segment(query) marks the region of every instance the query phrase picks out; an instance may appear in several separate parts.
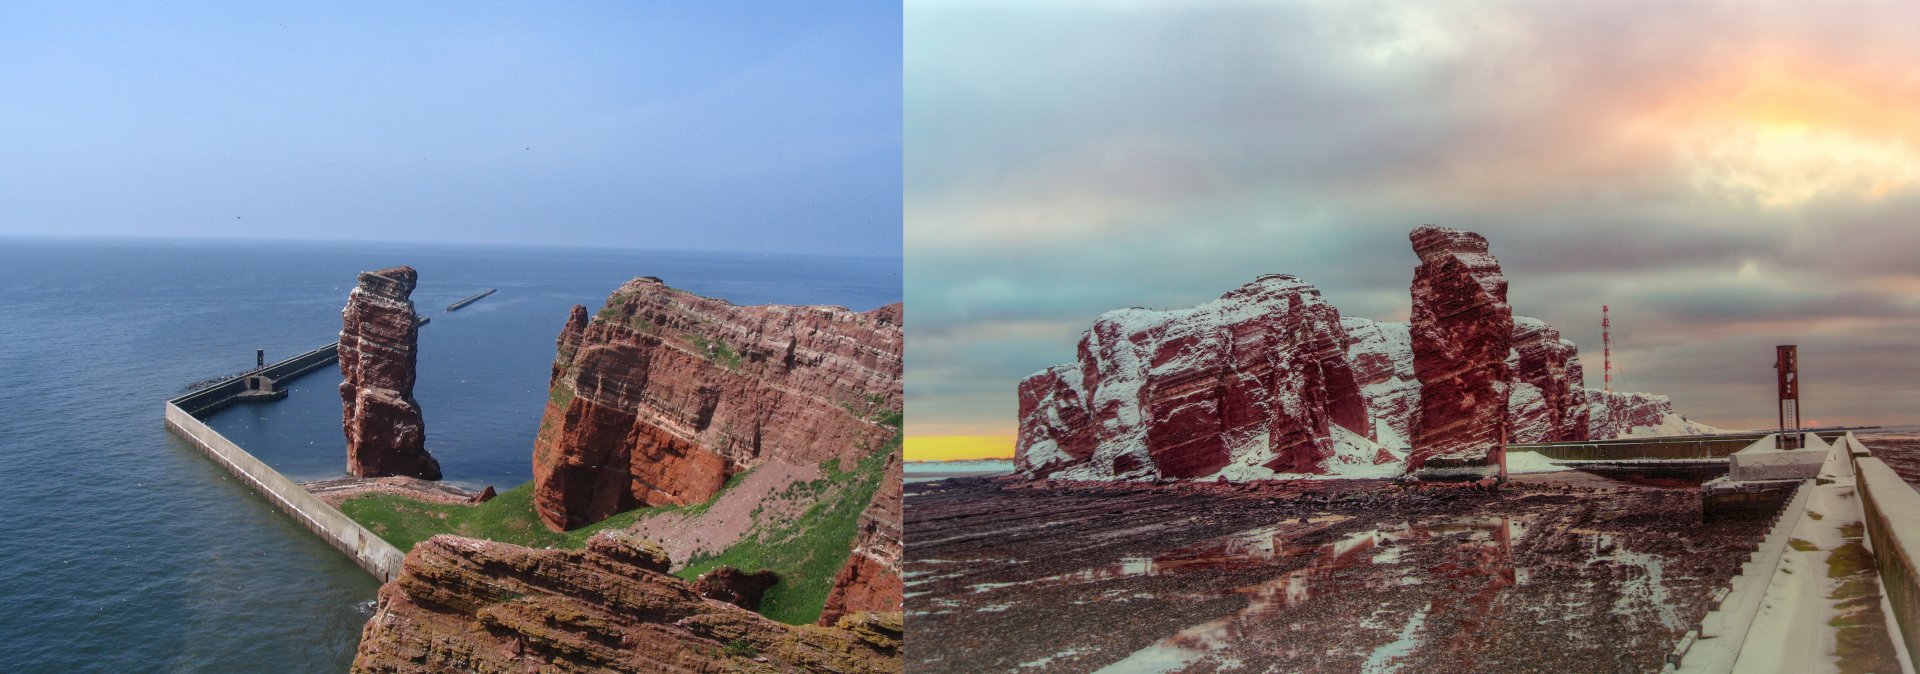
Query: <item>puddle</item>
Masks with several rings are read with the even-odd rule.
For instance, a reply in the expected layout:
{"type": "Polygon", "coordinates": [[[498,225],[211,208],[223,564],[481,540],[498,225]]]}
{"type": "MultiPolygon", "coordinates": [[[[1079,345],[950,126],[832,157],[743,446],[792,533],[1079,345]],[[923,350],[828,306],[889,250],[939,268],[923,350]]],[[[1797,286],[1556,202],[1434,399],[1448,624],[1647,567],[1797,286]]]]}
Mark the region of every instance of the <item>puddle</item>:
{"type": "Polygon", "coordinates": [[[1395,640],[1374,650],[1362,667],[1363,674],[1386,674],[1397,671],[1400,667],[1392,660],[1411,654],[1418,643],[1415,637],[1425,622],[1427,612],[1432,608],[1430,603],[1415,613],[1399,632],[1395,640]]]}
{"type": "MultiPolygon", "coordinates": [[[[1167,573],[1204,561],[1210,568],[1309,557],[1308,563],[1260,583],[1231,590],[1250,599],[1244,608],[1211,621],[1189,627],[1131,654],[1101,672],[1171,672],[1205,661],[1221,664],[1232,652],[1262,641],[1291,620],[1281,615],[1325,595],[1336,599],[1388,593],[1399,587],[1437,582],[1452,585],[1471,576],[1491,579],[1482,585],[1482,601],[1532,581],[1532,570],[1513,564],[1513,545],[1525,536],[1534,518],[1468,517],[1436,524],[1405,523],[1347,534],[1318,546],[1287,546],[1311,529],[1288,529],[1283,525],[1246,532],[1156,558],[1135,558],[1086,577],[1111,577],[1117,573],[1167,573]],[[1429,567],[1405,563],[1413,547],[1434,545],[1452,546],[1445,562],[1429,567]],[[1359,573],[1345,573],[1356,567],[1380,567],[1359,573]]],[[[1682,622],[1665,585],[1661,557],[1623,549],[1609,533],[1576,530],[1575,565],[1603,562],[1636,569],[1620,581],[1621,592],[1612,609],[1622,615],[1656,614],[1663,625],[1676,629],[1682,622]]],[[[1393,672],[1396,662],[1420,646],[1421,631],[1435,605],[1429,602],[1402,623],[1366,625],[1392,638],[1386,644],[1366,652],[1366,672],[1393,672]]],[[[1079,575],[1068,574],[1053,579],[1064,581],[1079,575]]]]}
{"type": "MultiPolygon", "coordinates": [[[[1262,645],[1326,608],[1297,610],[1316,601],[1332,601],[1331,610],[1344,610],[1342,603],[1378,601],[1376,616],[1355,627],[1374,638],[1354,641],[1385,644],[1347,652],[1369,672],[1392,672],[1425,644],[1428,622],[1445,616],[1452,639],[1471,638],[1495,600],[1532,581],[1536,570],[1514,564],[1513,548],[1534,526],[1534,515],[1508,517],[1474,516],[1401,522],[1343,534],[1316,545],[1290,544],[1347,521],[1344,515],[1278,523],[1196,543],[1154,556],[1133,556],[1071,572],[1022,581],[971,584],[968,588],[975,595],[1017,586],[1097,584],[1157,575],[1287,568],[1258,583],[1236,587],[1213,596],[1245,596],[1248,602],[1239,610],[1182,629],[1103,668],[1101,672],[1173,672],[1196,666],[1229,667],[1265,647],[1284,650],[1270,655],[1292,657],[1290,646],[1262,645]],[[1424,603],[1388,608],[1388,598],[1405,588],[1434,584],[1424,603]]],[[[1621,616],[1654,615],[1668,629],[1683,626],[1665,581],[1663,559],[1623,548],[1613,534],[1589,529],[1566,529],[1566,554],[1551,555],[1555,569],[1603,563],[1621,567],[1610,612],[1621,616]]],[[[1162,599],[1125,582],[1087,590],[1097,602],[1162,599]]],[[[996,593],[991,602],[974,609],[981,612],[1018,611],[1018,593],[996,593]]],[[[942,577],[937,572],[910,576],[908,586],[942,577]]],[[[1051,657],[1022,665],[1041,668],[1053,661],[1051,657]]]]}

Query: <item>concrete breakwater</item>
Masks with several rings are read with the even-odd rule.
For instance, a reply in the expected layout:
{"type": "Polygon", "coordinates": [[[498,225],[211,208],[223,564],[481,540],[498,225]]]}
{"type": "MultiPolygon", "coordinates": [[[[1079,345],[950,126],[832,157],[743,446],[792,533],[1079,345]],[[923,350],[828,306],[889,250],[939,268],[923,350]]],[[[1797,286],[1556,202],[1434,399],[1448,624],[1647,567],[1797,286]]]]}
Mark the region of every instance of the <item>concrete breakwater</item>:
{"type": "Polygon", "coordinates": [[[464,307],[487,297],[494,293],[498,290],[490,288],[481,292],[454,302],[446,307],[446,311],[450,312],[458,310],[464,307]]]}
{"type": "Polygon", "coordinates": [[[334,342],[290,358],[227,378],[194,392],[171,399],[169,403],[196,417],[203,417],[218,411],[234,403],[241,393],[249,389],[249,379],[253,377],[265,377],[274,382],[288,381],[335,362],[337,358],[338,343],[334,342]]]}
{"type": "Polygon", "coordinates": [[[238,446],[204,423],[204,416],[227,406],[248,389],[248,377],[266,376],[280,383],[315,370],[337,359],[337,344],[332,344],[232,378],[202,390],[168,400],[165,404],[165,423],[171,431],[189,441],[255,491],[383,582],[393,579],[401,570],[404,553],[238,446]]]}

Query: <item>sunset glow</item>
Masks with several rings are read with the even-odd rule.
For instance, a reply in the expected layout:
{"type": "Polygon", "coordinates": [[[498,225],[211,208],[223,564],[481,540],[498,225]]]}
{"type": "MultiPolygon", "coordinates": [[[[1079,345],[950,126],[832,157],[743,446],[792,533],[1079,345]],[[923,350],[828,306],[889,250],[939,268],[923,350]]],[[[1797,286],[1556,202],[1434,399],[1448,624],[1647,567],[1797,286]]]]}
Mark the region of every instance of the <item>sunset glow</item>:
{"type": "Polygon", "coordinates": [[[904,442],[904,454],[907,461],[940,461],[1009,458],[1013,457],[1014,435],[987,435],[983,436],[908,436],[904,442]]]}

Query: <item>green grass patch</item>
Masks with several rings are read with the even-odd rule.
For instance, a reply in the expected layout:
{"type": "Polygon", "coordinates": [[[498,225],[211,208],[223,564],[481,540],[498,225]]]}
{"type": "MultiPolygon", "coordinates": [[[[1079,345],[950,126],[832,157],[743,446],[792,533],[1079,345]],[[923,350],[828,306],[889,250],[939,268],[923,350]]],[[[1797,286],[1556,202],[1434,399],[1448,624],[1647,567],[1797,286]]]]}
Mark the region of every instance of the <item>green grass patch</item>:
{"type": "Polygon", "coordinates": [[[884,396],[876,394],[867,394],[860,402],[841,402],[840,406],[848,413],[866,420],[897,429],[901,427],[903,422],[903,414],[901,410],[883,408],[884,396]]]}
{"type": "MultiPolygon", "coordinates": [[[[780,574],[782,580],[763,595],[760,612],[769,618],[796,625],[817,621],[836,575],[849,558],[860,516],[883,481],[886,458],[900,446],[898,434],[886,447],[847,467],[838,458],[821,464],[821,478],[789,486],[786,497],[808,497],[816,502],[798,518],[780,523],[757,523],[762,511],[754,510],[756,524],[742,540],[719,555],[696,558],[675,574],[690,581],[716,566],[727,565],[749,571],[768,569],[780,574]]],[[[540,521],[532,503],[534,484],[530,481],[479,505],[426,503],[391,494],[368,494],[346,500],[340,510],[404,552],[436,534],[451,534],[531,547],[582,548],[588,538],[603,530],[628,528],[642,517],[665,512],[704,513],[712,503],[745,480],[754,468],[731,476],[725,488],[713,500],[697,505],[645,508],[618,514],[601,522],[569,532],[552,532],[540,521]]]]}
{"type": "Polygon", "coordinates": [[[530,481],[478,505],[427,503],[392,494],[369,494],[346,500],[341,507],[341,511],[402,551],[409,551],[416,544],[438,534],[450,534],[533,547],[581,548],[592,534],[611,528],[625,528],[647,514],[690,509],[694,506],[672,506],[640,509],[618,514],[598,523],[567,532],[552,532],[540,521],[532,503],[534,484],[530,481]]]}
{"type": "Polygon", "coordinates": [[[726,565],[750,571],[768,569],[778,572],[782,579],[762,596],[760,612],[769,618],[792,624],[805,624],[817,621],[836,575],[849,558],[859,518],[883,480],[886,460],[900,441],[897,435],[892,443],[846,469],[835,459],[821,464],[822,478],[790,487],[790,496],[802,490],[824,498],[791,522],[757,526],[740,541],[720,555],[697,557],[676,574],[689,580],[717,566],[726,565]]]}
{"type": "Polygon", "coordinates": [[[709,361],[737,370],[742,360],[742,356],[723,340],[710,340],[702,334],[687,334],[686,339],[696,352],[706,357],[709,361]]]}
{"type": "Polygon", "coordinates": [[[597,523],[568,532],[552,532],[539,519],[532,502],[534,483],[530,481],[477,505],[427,503],[392,494],[369,494],[346,500],[341,507],[341,511],[402,551],[409,551],[416,544],[438,534],[450,534],[533,547],[582,548],[589,537],[603,530],[626,528],[642,517],[659,513],[678,512],[690,515],[701,515],[716,501],[754,472],[756,467],[731,476],[723,489],[711,500],[700,504],[643,508],[617,514],[597,523]]]}
{"type": "Polygon", "coordinates": [[[604,320],[615,318],[623,311],[628,298],[623,295],[618,295],[611,298],[606,306],[601,309],[596,315],[597,319],[604,320]]]}

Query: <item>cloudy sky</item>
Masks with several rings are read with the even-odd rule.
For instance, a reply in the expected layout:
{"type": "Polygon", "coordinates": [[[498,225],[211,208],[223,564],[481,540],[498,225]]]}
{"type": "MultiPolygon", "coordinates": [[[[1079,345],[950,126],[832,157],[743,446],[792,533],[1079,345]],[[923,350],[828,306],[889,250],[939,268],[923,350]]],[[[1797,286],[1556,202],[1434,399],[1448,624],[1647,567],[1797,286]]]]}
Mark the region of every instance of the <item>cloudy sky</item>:
{"type": "Polygon", "coordinates": [[[85,2],[7,1],[0,9],[0,236],[67,234],[558,244],[899,256],[901,242],[901,7],[893,0],[838,3],[422,2],[85,2]]]}
{"type": "Polygon", "coordinates": [[[1102,310],[1131,306],[1166,308],[1198,304],[1267,272],[1294,273],[1319,286],[1344,315],[1404,320],[1415,258],[1405,237],[1422,222],[1485,233],[1510,280],[1514,311],[1548,321],[1581,346],[1591,386],[1599,387],[1600,305],[1612,305],[1618,389],[1666,393],[1689,418],[1732,429],[1773,423],[1773,345],[1801,345],[1804,417],[1828,424],[1920,423],[1920,39],[1920,7],[1909,3],[1661,3],[1657,12],[1640,3],[1221,2],[1203,6],[1149,0],[1029,9],[1026,3],[908,2],[905,18],[905,293],[913,324],[908,337],[909,452],[920,458],[1011,449],[1017,381],[1044,366],[1071,361],[1078,336],[1102,310]]]}

